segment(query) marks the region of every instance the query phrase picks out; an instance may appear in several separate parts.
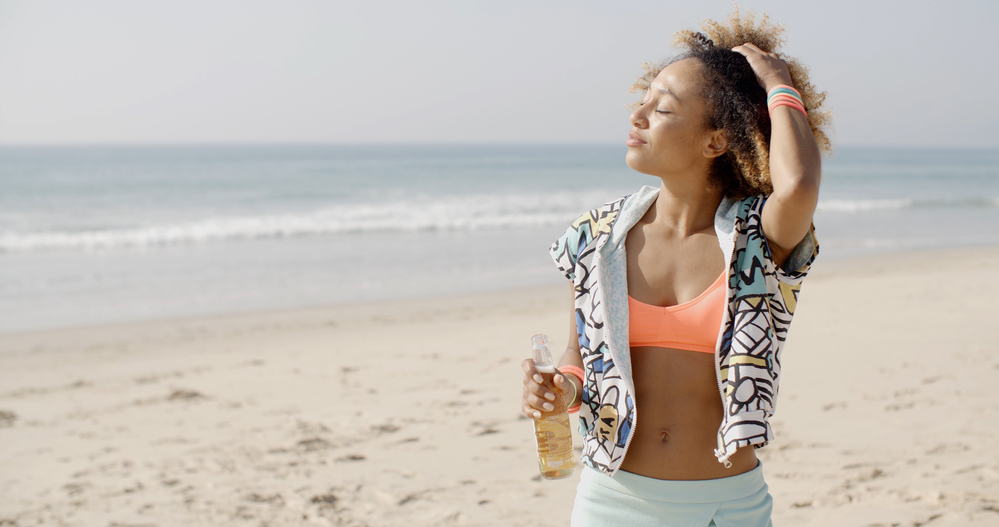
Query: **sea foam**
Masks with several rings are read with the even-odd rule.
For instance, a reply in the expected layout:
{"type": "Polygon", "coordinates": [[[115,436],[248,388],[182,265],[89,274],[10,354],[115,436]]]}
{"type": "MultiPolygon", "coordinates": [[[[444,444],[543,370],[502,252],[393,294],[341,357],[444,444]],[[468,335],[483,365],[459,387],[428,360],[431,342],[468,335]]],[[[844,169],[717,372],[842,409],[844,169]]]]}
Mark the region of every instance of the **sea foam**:
{"type": "Polygon", "coordinates": [[[550,194],[473,195],[386,201],[382,203],[341,203],[302,213],[218,216],[180,222],[161,223],[125,228],[92,229],[76,231],[62,230],[31,232],[0,232],[0,252],[18,252],[48,250],[93,250],[110,248],[156,246],[233,240],[358,233],[399,232],[425,232],[509,228],[567,224],[584,211],[599,205],[609,197],[605,192],[566,192],[550,194]]]}

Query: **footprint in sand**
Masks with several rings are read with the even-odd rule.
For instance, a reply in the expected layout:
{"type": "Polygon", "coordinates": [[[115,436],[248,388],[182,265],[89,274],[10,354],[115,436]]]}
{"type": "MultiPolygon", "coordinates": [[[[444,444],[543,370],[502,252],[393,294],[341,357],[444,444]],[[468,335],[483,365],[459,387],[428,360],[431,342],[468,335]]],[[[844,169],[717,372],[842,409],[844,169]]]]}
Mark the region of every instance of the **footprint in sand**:
{"type": "Polygon", "coordinates": [[[400,427],[390,423],[385,424],[372,426],[372,431],[373,431],[379,434],[389,433],[393,433],[399,431],[400,427]]]}
{"type": "Polygon", "coordinates": [[[266,503],[273,506],[285,506],[285,499],[279,494],[268,495],[264,495],[256,493],[252,493],[243,498],[247,501],[258,503],[266,503]]]}
{"type": "Polygon", "coordinates": [[[954,453],[964,452],[970,449],[970,446],[962,443],[942,443],[926,451],[926,455],[934,455],[954,453]]]}
{"type": "Polygon", "coordinates": [[[300,440],[296,445],[296,450],[303,452],[313,452],[321,450],[325,450],[333,447],[332,443],[322,438],[316,437],[300,440]]]}
{"type": "Polygon", "coordinates": [[[179,389],[175,389],[166,399],[171,402],[182,401],[189,401],[204,400],[208,398],[199,392],[193,390],[179,389]]]}
{"type": "Polygon", "coordinates": [[[17,415],[13,411],[5,410],[0,410],[0,428],[7,427],[12,427],[17,419],[17,415]]]}
{"type": "Polygon", "coordinates": [[[337,496],[331,492],[314,496],[310,499],[310,503],[317,505],[320,510],[329,509],[334,510],[336,509],[336,505],[339,500],[337,496]]]}

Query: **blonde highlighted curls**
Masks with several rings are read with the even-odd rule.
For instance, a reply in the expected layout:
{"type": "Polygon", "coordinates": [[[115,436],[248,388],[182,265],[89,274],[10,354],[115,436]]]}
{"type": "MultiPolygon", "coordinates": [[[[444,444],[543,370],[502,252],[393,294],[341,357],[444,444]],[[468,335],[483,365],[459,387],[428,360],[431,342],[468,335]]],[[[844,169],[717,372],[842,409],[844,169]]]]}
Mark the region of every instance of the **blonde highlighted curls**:
{"type": "Polygon", "coordinates": [[[679,60],[693,58],[699,61],[705,74],[704,95],[712,108],[707,124],[715,129],[724,129],[729,143],[728,152],[716,160],[711,175],[712,184],[720,186],[726,196],[740,198],[756,194],[769,194],[773,191],[769,171],[770,123],[766,105],[766,95],[744,57],[729,50],[744,43],[752,43],[764,51],[776,53],[787,65],[794,86],[800,93],[808,114],[808,123],[821,151],[831,152],[831,145],[826,130],[831,121],[831,112],[821,108],[826,98],[826,92],[819,92],[809,80],[807,68],[795,59],[782,54],[779,50],[784,41],[782,25],[773,24],[765,13],[758,24],[752,11],[741,17],[737,7],[724,23],[707,20],[701,24],[702,33],[686,29],[675,34],[673,43],[685,49],[681,55],[661,65],[642,64],[645,72],[631,88],[631,92],[645,92],[664,67],[679,60]]]}

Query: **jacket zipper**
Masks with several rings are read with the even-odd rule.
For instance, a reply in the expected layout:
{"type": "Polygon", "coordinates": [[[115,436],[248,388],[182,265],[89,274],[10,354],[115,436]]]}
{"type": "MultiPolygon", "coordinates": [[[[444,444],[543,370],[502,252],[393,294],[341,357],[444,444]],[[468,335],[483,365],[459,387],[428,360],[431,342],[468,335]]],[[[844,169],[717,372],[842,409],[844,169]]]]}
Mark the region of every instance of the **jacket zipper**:
{"type": "MultiPolygon", "coordinates": [[[[607,304],[604,292],[604,288],[600,287],[598,291],[601,304],[604,310],[604,323],[605,341],[609,343],[613,341],[610,329],[610,324],[608,323],[609,315],[607,311],[607,304]]],[[[626,454],[637,428],[637,405],[635,403],[632,416],[632,424],[620,459],[623,460],[626,454]]],[[[625,410],[627,407],[626,400],[627,396],[634,393],[634,382],[630,375],[626,380],[626,388],[624,404],[625,410]]],[[[610,475],[613,476],[621,467],[619,462],[610,475]]],[[[619,421],[618,425],[620,428],[620,420],[624,416],[619,416],[619,421]]],[[[629,363],[630,361],[630,345],[629,347],[629,363]]],[[[632,396],[634,402],[634,397],[632,396]]]]}
{"type": "MultiPolygon", "coordinates": [[[[722,386],[721,374],[721,370],[719,362],[720,356],[720,348],[725,329],[724,325],[720,328],[716,343],[714,357],[714,361],[716,377],[716,381],[723,408],[723,419],[727,418],[726,400],[722,386]]],[[[726,262],[726,293],[725,302],[723,306],[723,321],[729,308],[730,300],[731,279],[732,277],[730,273],[735,255],[736,249],[733,242],[733,249],[726,262]]],[[[716,449],[715,454],[723,464],[725,468],[730,468],[732,464],[729,460],[731,453],[719,458],[718,454],[724,454],[725,445],[720,426],[716,436],[717,442],[721,450],[716,449]]],[[[730,324],[734,321],[729,320],[730,324]]]]}

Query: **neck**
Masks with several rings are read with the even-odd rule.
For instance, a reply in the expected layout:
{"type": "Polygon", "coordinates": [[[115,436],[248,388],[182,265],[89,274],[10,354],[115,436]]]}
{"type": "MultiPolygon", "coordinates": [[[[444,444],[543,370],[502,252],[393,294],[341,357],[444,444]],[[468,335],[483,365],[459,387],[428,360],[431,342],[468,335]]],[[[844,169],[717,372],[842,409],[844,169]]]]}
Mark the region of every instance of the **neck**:
{"type": "Polygon", "coordinates": [[[662,178],[660,193],[650,213],[654,216],[648,217],[648,221],[679,237],[686,237],[713,227],[715,213],[723,198],[721,189],[707,189],[706,178],[694,178],[681,180],[662,178]]]}

